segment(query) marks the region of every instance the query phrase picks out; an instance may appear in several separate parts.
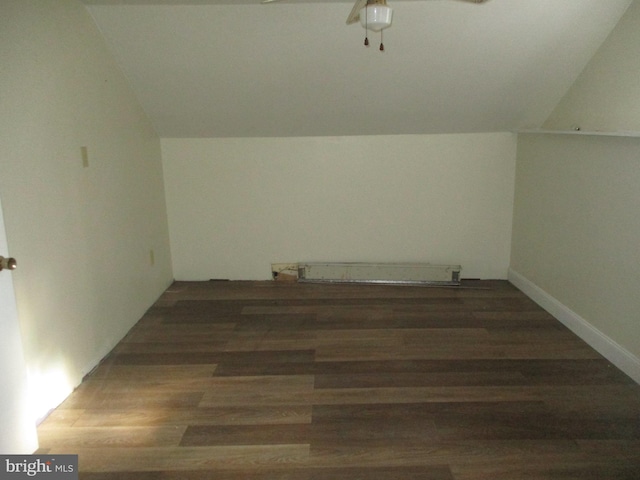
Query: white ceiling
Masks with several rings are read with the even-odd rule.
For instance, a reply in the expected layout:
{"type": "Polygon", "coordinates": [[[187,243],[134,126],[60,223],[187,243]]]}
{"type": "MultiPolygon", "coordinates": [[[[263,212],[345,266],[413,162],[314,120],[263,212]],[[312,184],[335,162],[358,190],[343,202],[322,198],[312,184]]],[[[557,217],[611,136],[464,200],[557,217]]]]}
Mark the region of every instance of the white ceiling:
{"type": "Polygon", "coordinates": [[[629,6],[631,0],[494,0],[482,5],[446,0],[388,2],[394,9],[393,25],[384,33],[385,52],[378,51],[379,34],[370,33],[371,47],[363,47],[364,28],[344,23],[352,5],[347,2],[292,0],[263,5],[256,0],[84,0],[161,137],[319,136],[483,132],[537,128],[543,123],[629,6]]]}

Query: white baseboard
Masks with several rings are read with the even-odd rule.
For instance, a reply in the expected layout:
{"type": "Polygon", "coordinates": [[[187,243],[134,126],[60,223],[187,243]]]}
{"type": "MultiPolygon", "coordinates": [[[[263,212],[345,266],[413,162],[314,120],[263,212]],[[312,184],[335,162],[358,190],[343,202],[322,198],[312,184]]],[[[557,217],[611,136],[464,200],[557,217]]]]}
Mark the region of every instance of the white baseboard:
{"type": "Polygon", "coordinates": [[[508,274],[508,280],[539,305],[552,315],[614,365],[640,385],[640,359],[596,328],[586,320],[518,272],[510,268],[508,274]]]}

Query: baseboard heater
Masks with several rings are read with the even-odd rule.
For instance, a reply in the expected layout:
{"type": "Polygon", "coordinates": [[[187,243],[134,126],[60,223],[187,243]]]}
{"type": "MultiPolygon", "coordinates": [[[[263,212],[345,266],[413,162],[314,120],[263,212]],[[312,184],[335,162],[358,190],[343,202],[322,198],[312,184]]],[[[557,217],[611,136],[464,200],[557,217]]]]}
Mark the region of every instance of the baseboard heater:
{"type": "Polygon", "coordinates": [[[355,283],[429,285],[436,285],[455,286],[460,285],[461,265],[438,265],[414,263],[298,263],[298,282],[355,283]]]}

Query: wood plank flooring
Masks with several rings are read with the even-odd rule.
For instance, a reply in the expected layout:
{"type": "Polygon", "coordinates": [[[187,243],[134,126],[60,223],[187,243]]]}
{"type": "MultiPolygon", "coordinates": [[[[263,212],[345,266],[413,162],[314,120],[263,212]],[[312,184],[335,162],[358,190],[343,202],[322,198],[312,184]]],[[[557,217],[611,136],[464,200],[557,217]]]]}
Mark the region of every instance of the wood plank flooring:
{"type": "Polygon", "coordinates": [[[465,281],[461,289],[371,285],[330,285],[265,282],[178,282],[171,286],[97,369],[39,426],[40,453],[78,453],[81,479],[90,480],[211,480],[499,480],[640,479],[640,387],[507,282],[465,281]]]}

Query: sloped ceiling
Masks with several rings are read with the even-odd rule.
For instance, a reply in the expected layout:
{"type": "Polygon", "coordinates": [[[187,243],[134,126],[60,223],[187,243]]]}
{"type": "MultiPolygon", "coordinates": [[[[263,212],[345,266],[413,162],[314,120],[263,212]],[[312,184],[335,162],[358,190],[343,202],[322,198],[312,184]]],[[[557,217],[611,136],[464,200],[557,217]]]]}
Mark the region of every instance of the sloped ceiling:
{"type": "Polygon", "coordinates": [[[492,0],[482,6],[449,0],[389,1],[394,10],[393,26],[384,32],[385,53],[378,50],[379,34],[370,33],[371,47],[363,47],[364,28],[344,24],[352,3],[294,0],[261,5],[258,0],[222,1],[84,0],[161,137],[264,137],[485,132],[536,128],[540,127],[630,5],[631,0],[492,0]]]}

